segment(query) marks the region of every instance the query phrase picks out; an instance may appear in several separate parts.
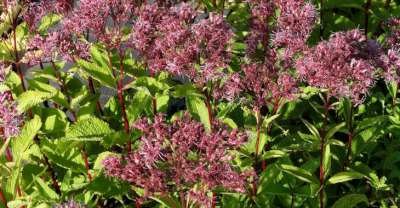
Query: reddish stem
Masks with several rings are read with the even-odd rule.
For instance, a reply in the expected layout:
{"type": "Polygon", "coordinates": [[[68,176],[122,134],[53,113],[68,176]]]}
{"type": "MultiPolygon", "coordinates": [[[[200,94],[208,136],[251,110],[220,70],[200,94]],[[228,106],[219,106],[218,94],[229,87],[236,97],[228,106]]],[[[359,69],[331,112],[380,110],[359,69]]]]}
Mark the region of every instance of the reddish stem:
{"type": "Polygon", "coordinates": [[[212,208],[215,208],[216,206],[216,195],[213,191],[212,196],[212,208]]]}
{"type": "MultiPolygon", "coordinates": [[[[60,74],[57,68],[57,67],[53,61],[51,61],[52,66],[57,79],[59,83],[60,88],[62,93],[65,94],[66,98],[67,98],[67,102],[70,103],[71,101],[71,97],[69,95],[67,88],[65,87],[65,83],[63,79],[62,79],[60,74]]],[[[72,115],[73,119],[73,121],[77,121],[77,116],[74,110],[70,109],[69,109],[72,115]]]]}
{"type": "Polygon", "coordinates": [[[13,157],[12,152],[9,146],[8,148],[7,146],[5,154],[6,156],[7,161],[12,162],[13,161],[13,157]]]}
{"type": "MultiPolygon", "coordinates": [[[[117,85],[118,100],[121,108],[123,119],[124,125],[124,129],[127,134],[129,134],[130,133],[129,122],[126,111],[126,107],[124,98],[123,93],[123,80],[124,74],[123,57],[124,56],[120,55],[120,73],[117,85]]],[[[128,152],[131,152],[131,142],[129,139],[126,148],[128,152]]]]}
{"type": "Polygon", "coordinates": [[[0,189],[0,200],[6,208],[8,208],[7,201],[7,199],[6,199],[4,194],[1,188],[0,189]]]}
{"type": "Polygon", "coordinates": [[[152,100],[152,105],[154,116],[157,112],[157,101],[155,97],[153,97],[152,100]]]}
{"type": "Polygon", "coordinates": [[[19,56],[17,46],[16,28],[17,26],[16,20],[14,20],[13,27],[13,50],[15,58],[15,60],[13,66],[18,74],[19,78],[20,78],[23,91],[26,91],[26,88],[24,80],[24,76],[20,68],[19,63],[19,56]]]}
{"type": "Polygon", "coordinates": [[[141,208],[141,204],[139,200],[136,200],[135,203],[135,208],[141,208]]]}
{"type": "MultiPolygon", "coordinates": [[[[91,94],[95,95],[96,93],[92,77],[89,77],[88,80],[89,89],[91,93],[91,94]]],[[[103,111],[101,107],[100,103],[97,99],[96,104],[96,108],[100,114],[101,115],[103,115],[103,111]]]]}
{"type": "Polygon", "coordinates": [[[89,181],[90,182],[92,182],[92,178],[93,179],[91,174],[90,171],[90,167],[87,154],[84,148],[82,150],[82,156],[84,160],[86,171],[87,169],[87,173],[89,181]]]}
{"type": "Polygon", "coordinates": [[[49,171],[52,181],[52,185],[56,192],[56,193],[60,195],[61,194],[61,190],[56,177],[55,172],[50,163],[46,155],[43,154],[44,159],[45,163],[46,164],[48,168],[48,173],[49,171]]]}

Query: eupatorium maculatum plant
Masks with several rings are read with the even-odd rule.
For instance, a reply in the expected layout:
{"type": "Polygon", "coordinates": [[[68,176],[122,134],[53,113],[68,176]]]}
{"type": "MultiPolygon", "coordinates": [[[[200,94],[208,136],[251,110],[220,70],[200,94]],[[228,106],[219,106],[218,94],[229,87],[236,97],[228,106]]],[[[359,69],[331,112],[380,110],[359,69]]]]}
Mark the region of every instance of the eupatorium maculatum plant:
{"type": "Polygon", "coordinates": [[[2,0],[1,4],[0,29],[0,208],[33,207],[166,207],[174,208],[219,207],[397,207],[400,203],[400,112],[398,95],[400,79],[400,1],[361,0],[352,2],[337,0],[147,0],[2,0]]]}

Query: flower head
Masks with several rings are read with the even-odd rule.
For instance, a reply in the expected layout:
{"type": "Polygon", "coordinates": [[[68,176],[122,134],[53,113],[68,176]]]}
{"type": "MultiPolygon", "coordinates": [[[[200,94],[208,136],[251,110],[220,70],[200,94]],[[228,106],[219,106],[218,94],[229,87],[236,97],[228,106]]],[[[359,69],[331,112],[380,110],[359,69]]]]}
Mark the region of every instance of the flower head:
{"type": "Polygon", "coordinates": [[[374,84],[375,76],[375,68],[374,63],[371,57],[365,55],[364,50],[368,43],[361,31],[357,30],[353,30],[346,32],[340,32],[336,33],[327,41],[323,41],[313,48],[302,58],[296,64],[300,77],[310,85],[329,90],[329,95],[337,98],[346,97],[350,98],[354,104],[360,104],[370,88],[374,84]]]}
{"type": "MultiPolygon", "coordinates": [[[[119,178],[144,189],[146,198],[158,192],[163,193],[172,190],[182,190],[182,188],[189,190],[187,196],[197,193],[204,197],[210,191],[218,187],[223,187],[229,190],[243,192],[245,188],[245,181],[248,176],[248,173],[241,173],[236,171],[230,162],[234,158],[228,151],[237,149],[246,139],[245,135],[236,130],[231,131],[224,126],[216,122],[214,131],[210,133],[206,131],[201,123],[193,120],[186,115],[170,124],[166,123],[163,116],[158,115],[153,123],[149,123],[145,118],[141,120],[134,126],[143,132],[141,139],[141,144],[137,150],[125,156],[121,159],[114,156],[110,157],[103,161],[107,175],[119,178]],[[174,184],[173,187],[167,184],[174,184]]],[[[207,203],[209,200],[202,199],[193,201],[200,203],[207,203]]]]}
{"type": "MultiPolygon", "coordinates": [[[[4,139],[4,140],[15,136],[19,134],[22,123],[23,122],[21,114],[17,111],[16,103],[15,102],[10,91],[4,91],[0,92],[0,138],[4,139]]],[[[2,84],[5,80],[6,72],[6,68],[5,70],[4,65],[0,65],[0,83],[2,84]]]]}
{"type": "Polygon", "coordinates": [[[229,54],[226,49],[229,41],[232,37],[232,33],[227,23],[219,16],[211,13],[208,18],[201,17],[188,3],[182,3],[171,7],[163,7],[156,4],[146,4],[141,7],[138,12],[138,18],[133,27],[132,36],[132,45],[139,53],[141,57],[146,63],[152,73],[154,73],[165,70],[175,75],[182,75],[187,77],[198,83],[203,84],[208,81],[221,77],[219,69],[225,67],[229,61],[229,54]]]}

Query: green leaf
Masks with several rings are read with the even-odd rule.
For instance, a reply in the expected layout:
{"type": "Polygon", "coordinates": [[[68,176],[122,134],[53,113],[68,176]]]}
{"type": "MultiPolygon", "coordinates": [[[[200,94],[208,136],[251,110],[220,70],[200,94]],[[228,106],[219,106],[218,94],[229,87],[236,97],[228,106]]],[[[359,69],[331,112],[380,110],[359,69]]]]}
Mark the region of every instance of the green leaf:
{"type": "Polygon", "coordinates": [[[269,124],[279,117],[281,115],[279,114],[275,114],[277,115],[273,115],[269,117],[265,117],[263,122],[262,125],[266,128],[268,128],[269,124]]]}
{"type": "Polygon", "coordinates": [[[2,157],[2,156],[6,150],[12,138],[10,137],[8,138],[7,139],[4,143],[0,149],[0,157],[2,157]]]}
{"type": "Polygon", "coordinates": [[[320,135],[319,132],[316,127],[307,121],[308,120],[301,119],[308,129],[312,134],[315,137],[319,139],[320,139],[320,135]]]}
{"type": "Polygon", "coordinates": [[[102,120],[95,117],[91,117],[84,119],[77,122],[70,127],[67,131],[64,139],[70,140],[85,141],[100,141],[106,136],[114,132],[109,126],[107,122],[102,121],[102,120]]]}
{"type": "Polygon", "coordinates": [[[133,82],[132,82],[124,87],[125,89],[130,88],[138,88],[143,87],[147,89],[150,93],[150,95],[154,97],[158,92],[162,92],[169,89],[169,86],[165,83],[159,81],[153,77],[139,77],[133,82]]]}
{"type": "Polygon", "coordinates": [[[57,14],[52,13],[48,15],[47,15],[44,17],[43,17],[37,30],[38,30],[38,32],[42,34],[46,32],[49,28],[57,23],[61,20],[62,16],[57,14]]]}
{"type": "Polygon", "coordinates": [[[20,95],[17,100],[18,105],[18,109],[20,112],[24,112],[33,107],[53,97],[54,95],[53,93],[38,91],[34,91],[28,90],[20,95]]]}
{"type": "Polygon", "coordinates": [[[352,180],[357,179],[361,179],[366,176],[365,175],[355,171],[349,171],[345,172],[340,172],[334,175],[328,179],[327,183],[330,184],[334,184],[341,183],[352,180]]]}
{"type": "Polygon", "coordinates": [[[58,200],[59,198],[58,194],[49,187],[40,177],[36,177],[35,183],[36,185],[36,187],[40,194],[40,197],[42,197],[46,199],[53,200],[58,200]]]}
{"type": "Polygon", "coordinates": [[[196,97],[204,97],[193,85],[189,84],[185,84],[183,85],[178,85],[174,87],[173,96],[178,97],[187,97],[191,96],[196,97]]]}
{"type": "Polygon", "coordinates": [[[368,204],[368,198],[363,194],[349,194],[342,197],[333,204],[332,208],[351,208],[355,207],[360,203],[364,203],[368,204]]]}
{"type": "Polygon", "coordinates": [[[328,175],[329,172],[331,167],[331,151],[330,146],[331,145],[327,144],[324,149],[323,166],[325,171],[324,172],[325,176],[328,175]]]}
{"type": "Polygon", "coordinates": [[[35,116],[32,120],[28,121],[24,126],[19,136],[13,140],[12,147],[13,154],[16,162],[18,163],[22,159],[24,154],[26,154],[27,151],[29,147],[33,142],[36,135],[40,129],[42,124],[42,123],[39,116],[35,116]]]}
{"type": "Polygon", "coordinates": [[[265,160],[265,159],[278,158],[286,156],[287,154],[286,152],[279,150],[270,150],[266,152],[262,155],[262,159],[265,160]]]}
{"type": "Polygon", "coordinates": [[[99,66],[98,64],[86,61],[87,60],[80,59],[76,61],[78,64],[86,73],[87,71],[87,75],[92,77],[96,80],[100,82],[102,84],[107,86],[111,88],[115,88],[116,84],[116,80],[113,76],[111,69],[108,67],[99,66]]]}
{"type": "Polygon", "coordinates": [[[92,58],[95,62],[98,65],[109,70],[109,61],[110,61],[108,57],[107,52],[103,50],[100,46],[94,45],[92,45],[90,49],[90,53],[92,58]]]}
{"type": "Polygon", "coordinates": [[[279,166],[278,166],[281,170],[303,181],[309,183],[315,184],[319,184],[319,183],[318,179],[309,172],[303,169],[299,168],[295,166],[283,164],[279,166]]]}
{"type": "Polygon", "coordinates": [[[75,161],[77,156],[81,159],[80,152],[75,152],[80,150],[78,150],[72,149],[72,150],[65,153],[61,153],[57,152],[49,146],[44,146],[42,149],[43,153],[53,162],[57,165],[68,170],[70,170],[77,173],[86,173],[86,168],[85,168],[83,160],[79,162],[75,161]]]}
{"type": "Polygon", "coordinates": [[[340,123],[329,129],[325,137],[325,141],[326,141],[332,138],[334,135],[336,133],[342,129],[347,125],[345,124],[347,123],[343,122],[341,123],[340,123]]]}
{"type": "Polygon", "coordinates": [[[205,128],[209,131],[211,130],[211,125],[209,116],[208,109],[205,103],[200,97],[194,96],[188,96],[187,99],[187,103],[189,111],[196,117],[198,117],[203,124],[205,128]]]}
{"type": "Polygon", "coordinates": [[[176,199],[167,195],[162,195],[164,196],[159,196],[151,197],[152,199],[165,206],[169,208],[180,208],[182,207],[179,201],[176,199]]]}
{"type": "Polygon", "coordinates": [[[16,194],[16,190],[18,186],[18,182],[21,174],[21,168],[18,166],[17,166],[13,168],[11,173],[9,177],[8,175],[6,186],[6,191],[12,195],[14,196],[16,194]]]}

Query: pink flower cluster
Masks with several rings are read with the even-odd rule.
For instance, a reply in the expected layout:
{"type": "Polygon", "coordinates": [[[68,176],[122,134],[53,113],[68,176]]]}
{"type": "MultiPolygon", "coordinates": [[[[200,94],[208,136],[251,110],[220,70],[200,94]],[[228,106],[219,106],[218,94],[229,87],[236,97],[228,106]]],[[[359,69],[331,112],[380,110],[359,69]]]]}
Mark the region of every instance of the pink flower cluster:
{"type": "Polygon", "coordinates": [[[24,19],[28,26],[31,31],[35,31],[38,27],[43,17],[51,13],[55,14],[59,14],[61,15],[65,14],[70,10],[72,9],[73,4],[73,0],[45,0],[37,1],[29,0],[28,3],[27,10],[24,14],[24,19]]]}
{"type": "Polygon", "coordinates": [[[77,36],[83,36],[88,32],[108,47],[114,48],[121,45],[122,39],[124,35],[122,31],[124,25],[126,25],[131,19],[133,13],[134,15],[134,2],[129,0],[80,0],[78,6],[73,9],[70,14],[67,15],[62,24],[64,29],[77,36]]]}
{"type": "Polygon", "coordinates": [[[83,41],[73,38],[73,36],[65,31],[58,31],[49,33],[45,36],[37,35],[30,39],[28,46],[29,49],[22,60],[30,65],[36,65],[42,62],[48,62],[56,60],[57,58],[61,58],[62,60],[71,61],[75,60],[76,57],[83,58],[89,57],[89,45],[83,41]]]}
{"type": "Polygon", "coordinates": [[[283,59],[290,62],[295,53],[300,52],[307,48],[306,42],[311,33],[317,18],[317,13],[315,7],[311,4],[307,3],[303,0],[276,0],[272,1],[268,0],[248,0],[251,10],[250,33],[246,40],[247,48],[247,53],[250,57],[254,56],[260,45],[263,47],[265,54],[272,45],[275,48],[284,48],[283,59]],[[276,18],[276,24],[271,26],[270,22],[270,21],[276,18]],[[275,17],[276,11],[277,9],[279,11],[279,15],[275,17]],[[272,44],[270,44],[270,39],[272,35],[272,44]]]}
{"type": "Polygon", "coordinates": [[[103,162],[107,175],[119,178],[139,187],[144,189],[145,193],[144,198],[158,194],[168,193],[172,189],[176,191],[184,191],[186,200],[190,199],[192,201],[209,207],[212,198],[206,194],[218,187],[222,187],[232,191],[245,192],[245,181],[252,174],[245,172],[237,172],[231,164],[233,157],[229,152],[238,148],[246,139],[246,135],[235,130],[230,131],[224,126],[215,122],[215,130],[211,133],[206,132],[202,124],[193,120],[187,115],[182,118],[175,121],[170,124],[166,123],[162,115],[155,116],[154,123],[149,123],[147,119],[143,119],[136,123],[135,127],[143,132],[140,142],[139,148],[135,151],[123,157],[122,159],[115,156],[110,156],[103,162]]]}
{"type": "Polygon", "coordinates": [[[133,46],[148,65],[149,68],[152,73],[164,70],[176,75],[184,75],[198,83],[203,84],[218,77],[221,74],[219,69],[225,67],[229,62],[230,55],[227,49],[228,43],[232,36],[232,33],[229,26],[220,15],[211,13],[208,18],[201,17],[189,4],[183,3],[172,7],[163,7],[156,4],[146,4],[139,9],[138,14],[138,18],[133,27],[132,36],[132,40],[133,46]]]}
{"type": "Polygon", "coordinates": [[[347,32],[340,32],[333,34],[328,41],[323,41],[309,51],[295,64],[300,77],[310,85],[318,88],[327,89],[329,95],[337,98],[346,97],[350,98],[354,104],[360,104],[370,88],[374,85],[375,78],[375,66],[368,54],[365,55],[365,49],[369,47],[368,42],[360,30],[352,30],[347,32]]]}
{"type": "Polygon", "coordinates": [[[277,0],[273,1],[263,0],[248,0],[251,9],[250,32],[246,39],[247,49],[247,57],[251,62],[242,65],[242,71],[234,74],[226,81],[224,86],[215,91],[215,96],[230,99],[237,97],[242,93],[250,94],[254,99],[252,103],[255,110],[259,110],[264,105],[270,103],[280,103],[281,100],[289,100],[294,98],[297,91],[297,80],[292,74],[291,69],[297,54],[308,48],[306,42],[309,37],[314,25],[316,21],[316,12],[314,6],[303,1],[285,0],[277,0]],[[269,23],[275,18],[277,19],[275,26],[269,23]],[[275,17],[276,10],[279,10],[279,16],[275,17]],[[283,49],[283,54],[280,50],[283,49]]]}
{"type": "Polygon", "coordinates": [[[385,80],[389,82],[394,81],[400,83],[400,19],[390,19],[389,22],[388,26],[389,32],[385,45],[387,48],[387,53],[383,55],[381,55],[380,60],[381,68],[383,68],[384,72],[383,77],[384,75],[385,80]]]}
{"type": "Polygon", "coordinates": [[[269,26],[269,21],[271,17],[273,17],[275,10],[275,5],[273,1],[267,0],[248,0],[247,2],[249,3],[251,11],[250,28],[250,32],[246,39],[247,49],[247,54],[250,56],[255,56],[258,49],[260,45],[266,50],[269,45],[269,34],[272,30],[272,28],[268,28],[269,26]]]}
{"type": "MultiPolygon", "coordinates": [[[[23,122],[21,114],[17,111],[16,104],[13,99],[11,93],[12,92],[6,91],[4,92],[0,92],[0,138],[4,140],[15,136],[19,134],[20,128],[23,122]]],[[[6,74],[5,70],[4,65],[0,65],[0,83],[4,83],[6,74]]]]}
{"type": "Polygon", "coordinates": [[[277,20],[277,27],[274,36],[273,42],[275,46],[280,48],[284,48],[284,52],[283,59],[289,62],[295,54],[304,50],[308,48],[306,43],[313,29],[315,23],[317,19],[317,15],[316,8],[312,4],[303,2],[302,0],[276,0],[277,6],[280,10],[280,14],[277,20]]]}

